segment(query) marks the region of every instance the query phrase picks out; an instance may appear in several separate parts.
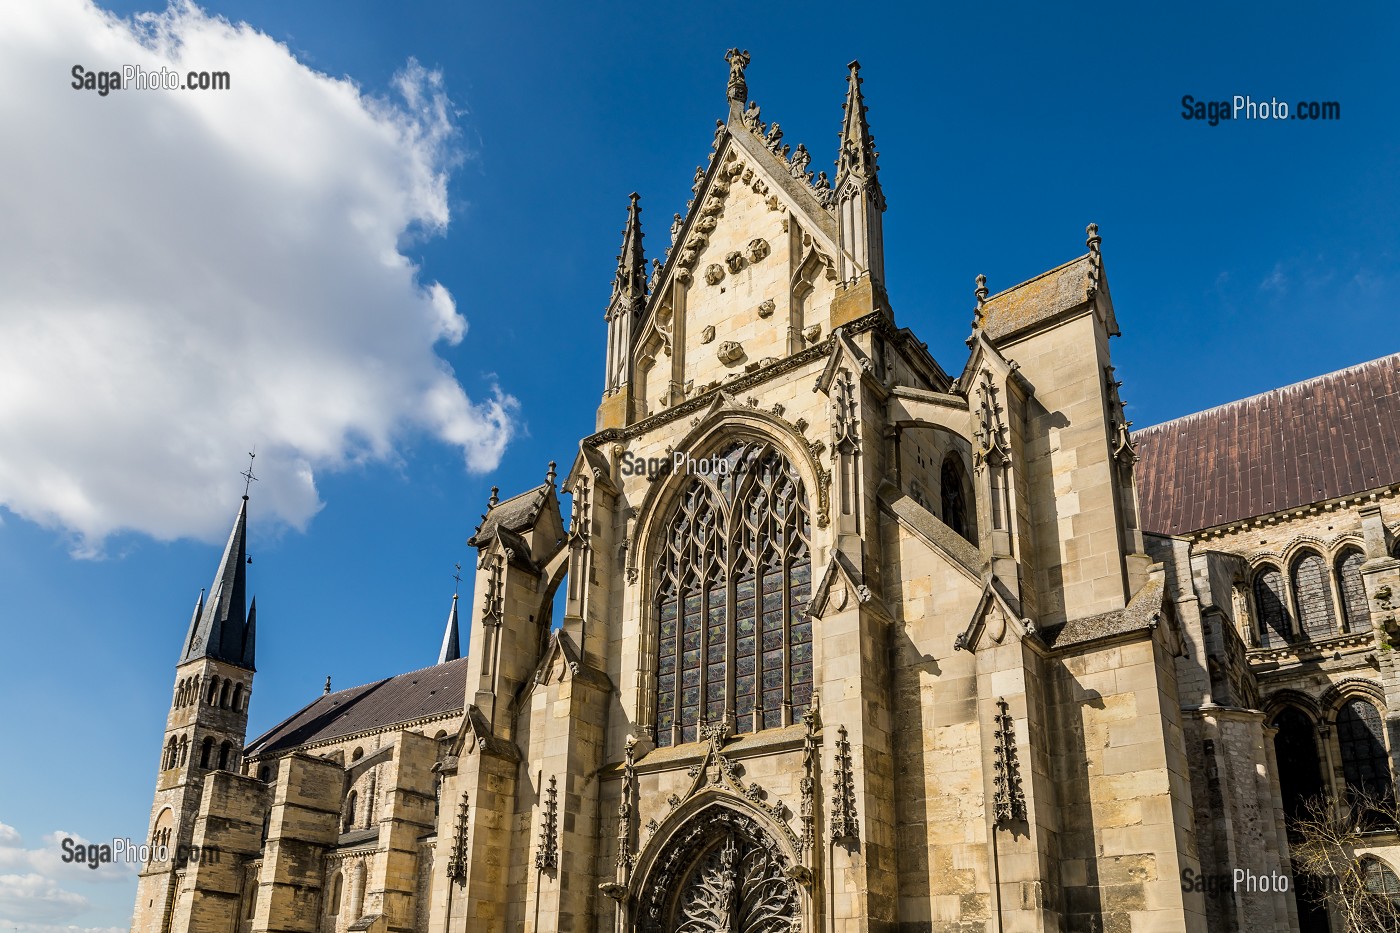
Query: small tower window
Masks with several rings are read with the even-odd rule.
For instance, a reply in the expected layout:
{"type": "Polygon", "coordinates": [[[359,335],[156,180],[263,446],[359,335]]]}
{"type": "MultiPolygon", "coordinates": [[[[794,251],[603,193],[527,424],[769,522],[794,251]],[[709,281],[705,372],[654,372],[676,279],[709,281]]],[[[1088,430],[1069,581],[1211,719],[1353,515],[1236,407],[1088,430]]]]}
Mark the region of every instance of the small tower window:
{"type": "Polygon", "coordinates": [[[221,686],[218,705],[222,708],[228,708],[230,704],[230,681],[224,680],[221,686]]]}
{"type": "Polygon", "coordinates": [[[218,678],[214,678],[210,683],[207,701],[208,705],[212,706],[217,704],[219,688],[219,682],[218,678]]]}
{"type": "Polygon", "coordinates": [[[232,748],[232,742],[226,741],[220,745],[219,762],[218,766],[219,770],[227,770],[229,766],[232,748]]]}
{"type": "Polygon", "coordinates": [[[242,707],[244,688],[242,682],[234,685],[231,701],[231,708],[235,711],[241,711],[242,707]]]}
{"type": "Polygon", "coordinates": [[[355,824],[356,810],[358,799],[358,795],[356,791],[352,791],[347,800],[346,809],[343,826],[343,832],[347,832],[351,830],[355,824]]]}
{"type": "Polygon", "coordinates": [[[200,759],[200,767],[208,769],[210,766],[214,745],[214,739],[211,737],[207,737],[202,744],[200,759]]]}

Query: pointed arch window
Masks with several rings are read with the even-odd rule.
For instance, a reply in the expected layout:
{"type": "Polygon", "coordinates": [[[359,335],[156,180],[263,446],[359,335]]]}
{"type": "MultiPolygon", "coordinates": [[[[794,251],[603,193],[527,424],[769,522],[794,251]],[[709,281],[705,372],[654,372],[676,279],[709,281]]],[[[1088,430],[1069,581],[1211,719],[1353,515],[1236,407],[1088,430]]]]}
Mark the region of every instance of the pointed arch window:
{"type": "Polygon", "coordinates": [[[1333,600],[1326,564],[1320,554],[1309,551],[1299,556],[1292,564],[1292,579],[1294,598],[1300,630],[1303,636],[1310,640],[1324,639],[1337,634],[1336,610],[1333,600]]]}
{"type": "Polygon", "coordinates": [[[1304,816],[1309,802],[1326,792],[1313,720],[1298,708],[1289,707],[1284,709],[1274,718],[1273,726],[1277,730],[1274,741],[1285,818],[1290,822],[1304,816]]]}
{"type": "Polygon", "coordinates": [[[1266,565],[1257,572],[1254,579],[1253,592],[1261,647],[1282,646],[1291,640],[1284,594],[1284,581],[1282,573],[1275,567],[1266,565]]]}
{"type": "Polygon", "coordinates": [[[346,810],[343,826],[343,832],[348,832],[354,827],[356,815],[356,810],[358,795],[356,791],[352,791],[349,796],[347,801],[346,810]]]}
{"type": "Polygon", "coordinates": [[[1346,702],[1338,712],[1336,722],[1344,775],[1349,796],[1370,796],[1388,800],[1394,791],[1381,716],[1375,705],[1366,699],[1355,698],[1346,702]]]}
{"type": "Polygon", "coordinates": [[[1361,573],[1361,567],[1365,557],[1359,549],[1348,549],[1337,562],[1337,580],[1348,631],[1353,632],[1369,631],[1372,627],[1370,610],[1361,573]]]}
{"type": "Polygon", "coordinates": [[[697,740],[701,721],[718,723],[727,717],[740,732],[788,725],[810,704],[812,687],[812,631],[806,612],[811,595],[810,520],[802,481],[789,462],[767,442],[734,442],[713,458],[724,469],[690,478],[664,531],[656,568],[657,671],[656,718],[657,744],[665,746],[697,740]]]}
{"type": "Polygon", "coordinates": [[[976,542],[975,522],[969,507],[970,503],[969,488],[966,471],[957,453],[949,453],[943,460],[940,473],[941,500],[942,520],[955,532],[970,542],[976,542]]]}

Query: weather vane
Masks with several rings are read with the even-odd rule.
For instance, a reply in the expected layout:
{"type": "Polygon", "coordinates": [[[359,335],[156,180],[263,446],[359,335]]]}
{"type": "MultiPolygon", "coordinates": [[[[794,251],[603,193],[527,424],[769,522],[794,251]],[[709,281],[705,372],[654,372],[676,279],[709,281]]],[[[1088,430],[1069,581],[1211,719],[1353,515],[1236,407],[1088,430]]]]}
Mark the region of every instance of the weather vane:
{"type": "Polygon", "coordinates": [[[250,462],[249,466],[247,470],[239,474],[245,478],[245,488],[244,499],[247,499],[252,482],[258,479],[253,473],[253,462],[256,456],[255,449],[249,452],[250,462]]]}

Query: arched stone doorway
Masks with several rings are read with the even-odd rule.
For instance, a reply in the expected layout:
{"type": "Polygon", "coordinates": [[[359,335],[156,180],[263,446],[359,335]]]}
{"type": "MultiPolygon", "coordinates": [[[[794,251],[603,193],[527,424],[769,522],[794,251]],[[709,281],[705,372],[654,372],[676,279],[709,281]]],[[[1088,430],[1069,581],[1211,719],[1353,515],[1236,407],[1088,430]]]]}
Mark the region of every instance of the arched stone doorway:
{"type": "Polygon", "coordinates": [[[752,816],[718,804],[698,812],[672,835],[641,885],[635,927],[638,933],[790,933],[801,930],[802,892],[793,877],[792,862],[774,838],[752,816]]]}

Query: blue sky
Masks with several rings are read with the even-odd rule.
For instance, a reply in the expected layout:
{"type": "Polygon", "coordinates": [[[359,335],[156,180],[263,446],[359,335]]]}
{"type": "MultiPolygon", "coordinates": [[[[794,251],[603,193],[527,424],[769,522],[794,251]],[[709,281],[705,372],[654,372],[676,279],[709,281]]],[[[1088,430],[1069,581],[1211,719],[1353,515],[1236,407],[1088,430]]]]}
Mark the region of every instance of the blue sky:
{"type": "MultiPolygon", "coordinates": [[[[400,178],[384,190],[413,190],[378,217],[413,269],[384,288],[428,334],[396,362],[444,377],[413,392],[459,386],[453,417],[427,421],[381,398],[405,383],[387,381],[362,399],[343,386],[302,404],[385,408],[370,426],[350,416],[328,435],[289,416],[269,442],[238,403],[279,386],[299,360],[249,352],[226,372],[227,402],[193,408],[182,428],[211,446],[162,445],[158,418],[86,450],[53,433],[30,445],[20,410],[0,407],[0,441],[46,465],[76,459],[71,475],[88,483],[82,504],[43,504],[0,448],[0,747],[27,766],[0,769],[0,820],[19,835],[8,871],[60,831],[96,840],[143,836],[177,651],[199,588],[208,585],[241,490],[242,450],[268,442],[251,495],[251,573],[261,623],[250,738],[317,695],[327,673],[342,688],[433,662],[453,589],[452,564],[473,564],[466,543],[494,483],[507,495],[540,482],[550,458],[566,465],[592,424],[602,380],[605,305],[629,192],[640,191],[648,256],[659,254],[725,108],[725,48],[750,49],[749,95],[828,171],[840,123],[846,62],[860,59],[886,196],[887,286],[899,323],[914,329],[948,371],[962,367],[978,272],[996,292],[1084,252],[1084,225],[1097,221],[1123,336],[1112,347],[1130,414],[1140,427],[1392,352],[1400,233],[1400,102],[1393,44],[1400,18],[1394,5],[898,5],[420,4],[239,2],[202,5],[285,46],[304,73],[351,79],[366,99],[401,108],[405,140],[363,164],[398,179],[395,155],[425,153],[444,189],[426,194],[400,178]],[[1202,123],[1181,118],[1183,97],[1339,101],[1340,121],[1202,123]],[[394,85],[414,60],[426,71],[413,87],[451,105],[436,115],[394,85]],[[418,291],[437,282],[467,323],[463,337],[450,315],[418,291]],[[159,522],[141,520],[165,487],[178,507],[159,522]],[[199,458],[193,479],[171,464],[199,458]]],[[[260,278],[248,305],[285,302],[277,328],[354,270],[332,247],[345,220],[328,213],[307,247],[309,279],[257,276],[256,247],[285,231],[230,212],[231,233],[174,205],[143,233],[141,212],[161,187],[106,216],[103,197],[64,201],[68,186],[154,144],[165,122],[123,123],[128,101],[67,90],[68,66],[90,52],[91,15],[74,12],[70,49],[60,23],[32,68],[3,53],[8,19],[28,12],[0,11],[0,112],[12,141],[0,144],[0,209],[38,189],[46,212],[74,226],[128,225],[152,270],[170,266],[167,292],[219,295],[260,278]],[[44,178],[26,145],[62,135],[79,140],[67,178],[44,178]],[[193,263],[185,254],[190,238],[226,233],[230,245],[193,263]]],[[[44,255],[0,272],[29,302],[0,300],[0,336],[43,337],[56,312],[87,301],[56,269],[89,267],[128,247],[120,234],[79,245],[48,269],[44,255]]],[[[133,882],[61,875],[46,905],[0,903],[0,919],[22,929],[122,927],[129,919],[133,882]]],[[[368,327],[375,313],[348,294],[324,302],[332,318],[307,318],[311,338],[368,327]]],[[[231,304],[201,323],[205,351],[264,320],[231,304]]],[[[285,143],[249,131],[232,168],[204,155],[208,186],[285,143]]],[[[115,388],[74,365],[59,418],[115,388]]],[[[265,93],[276,74],[247,58],[230,95],[265,93]]],[[[143,371],[116,385],[133,409],[147,403],[143,371]]],[[[327,101],[309,95],[277,106],[306,106],[309,125],[326,120],[327,101]]],[[[308,143],[351,158],[340,129],[308,143]]],[[[0,231],[0,253],[22,245],[26,229],[0,231]]],[[[124,17],[153,7],[109,2],[103,8],[124,17]]]]}

